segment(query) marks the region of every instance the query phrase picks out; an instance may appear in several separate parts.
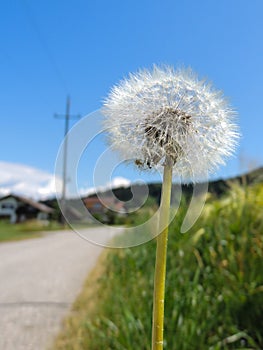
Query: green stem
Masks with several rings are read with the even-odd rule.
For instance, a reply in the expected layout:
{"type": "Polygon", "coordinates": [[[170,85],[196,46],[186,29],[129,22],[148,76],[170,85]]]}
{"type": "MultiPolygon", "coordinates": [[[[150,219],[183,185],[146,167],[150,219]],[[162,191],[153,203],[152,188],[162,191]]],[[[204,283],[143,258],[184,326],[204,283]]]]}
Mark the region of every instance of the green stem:
{"type": "Polygon", "coordinates": [[[168,237],[169,216],[170,210],[170,205],[172,181],[172,167],[168,161],[164,168],[162,191],[160,210],[159,225],[159,229],[161,232],[157,237],[156,259],[155,268],[154,288],[153,309],[152,334],[152,350],[163,350],[163,340],[164,318],[164,310],[165,288],[166,266],[167,245],[168,237]]]}

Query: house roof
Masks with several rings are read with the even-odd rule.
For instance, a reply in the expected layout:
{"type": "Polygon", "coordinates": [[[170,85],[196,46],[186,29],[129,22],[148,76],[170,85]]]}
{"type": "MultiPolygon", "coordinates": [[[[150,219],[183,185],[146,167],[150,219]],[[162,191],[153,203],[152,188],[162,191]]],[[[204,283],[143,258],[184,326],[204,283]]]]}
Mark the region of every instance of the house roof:
{"type": "Polygon", "coordinates": [[[118,200],[114,197],[106,196],[108,197],[102,197],[101,199],[97,197],[88,197],[83,199],[83,201],[86,207],[89,209],[93,208],[94,205],[99,204],[103,207],[106,207],[115,210],[119,210],[123,209],[124,205],[124,202],[118,200]]]}
{"type": "Polygon", "coordinates": [[[54,209],[42,203],[37,202],[31,199],[21,196],[10,194],[1,198],[0,197],[0,202],[5,199],[9,198],[13,198],[23,203],[31,206],[32,207],[37,209],[42,212],[48,213],[52,213],[54,210],[54,209]]]}

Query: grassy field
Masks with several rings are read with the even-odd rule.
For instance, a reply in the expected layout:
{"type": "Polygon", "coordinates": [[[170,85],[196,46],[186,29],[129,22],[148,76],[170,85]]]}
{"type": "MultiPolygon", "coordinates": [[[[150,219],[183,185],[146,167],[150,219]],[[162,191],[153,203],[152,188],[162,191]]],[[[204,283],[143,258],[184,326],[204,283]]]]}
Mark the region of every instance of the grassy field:
{"type": "MultiPolygon", "coordinates": [[[[180,350],[263,349],[263,185],[248,188],[234,187],[228,195],[219,200],[209,199],[200,218],[191,231],[185,234],[180,234],[179,229],[187,208],[182,207],[170,228],[167,269],[167,282],[165,312],[165,349],[180,350]]],[[[129,249],[108,251],[86,283],[82,292],[74,305],[71,315],[65,320],[64,329],[57,339],[54,350],[97,350],[101,349],[114,350],[150,350],[153,278],[155,255],[155,241],[140,246],[129,249]]]]}
{"type": "Polygon", "coordinates": [[[44,231],[62,229],[60,224],[54,223],[50,223],[50,224],[46,226],[37,221],[33,220],[32,221],[28,221],[24,223],[16,224],[11,224],[8,222],[4,221],[0,221],[0,242],[11,241],[15,241],[19,240],[35,238],[40,237],[42,231],[44,231]]]}

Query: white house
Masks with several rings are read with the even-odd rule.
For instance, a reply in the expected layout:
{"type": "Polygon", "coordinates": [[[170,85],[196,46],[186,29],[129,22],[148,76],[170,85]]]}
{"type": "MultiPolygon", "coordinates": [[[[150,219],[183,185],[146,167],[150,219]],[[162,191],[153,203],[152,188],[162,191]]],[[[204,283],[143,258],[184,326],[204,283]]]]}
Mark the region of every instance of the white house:
{"type": "Polygon", "coordinates": [[[46,205],[24,197],[10,194],[10,195],[0,198],[0,219],[8,219],[12,223],[22,222],[30,219],[47,220],[51,214],[54,210],[46,205]]]}

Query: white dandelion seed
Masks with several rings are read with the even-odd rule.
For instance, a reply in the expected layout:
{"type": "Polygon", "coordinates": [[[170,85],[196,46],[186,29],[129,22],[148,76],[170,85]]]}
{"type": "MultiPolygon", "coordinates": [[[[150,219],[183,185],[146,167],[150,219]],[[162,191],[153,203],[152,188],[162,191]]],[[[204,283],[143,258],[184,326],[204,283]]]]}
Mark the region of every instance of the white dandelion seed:
{"type": "Polygon", "coordinates": [[[211,85],[204,80],[199,80],[191,69],[181,69],[175,70],[170,67],[162,68],[155,66],[152,71],[143,70],[131,75],[113,88],[104,103],[103,112],[105,119],[104,124],[109,133],[109,142],[121,155],[123,159],[134,159],[135,164],[144,169],[161,169],[169,161],[173,166],[174,173],[185,182],[199,180],[208,173],[214,171],[220,164],[224,164],[224,159],[233,153],[239,137],[238,127],[235,123],[235,112],[228,104],[221,91],[214,90],[211,85]]]}

